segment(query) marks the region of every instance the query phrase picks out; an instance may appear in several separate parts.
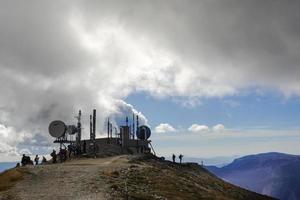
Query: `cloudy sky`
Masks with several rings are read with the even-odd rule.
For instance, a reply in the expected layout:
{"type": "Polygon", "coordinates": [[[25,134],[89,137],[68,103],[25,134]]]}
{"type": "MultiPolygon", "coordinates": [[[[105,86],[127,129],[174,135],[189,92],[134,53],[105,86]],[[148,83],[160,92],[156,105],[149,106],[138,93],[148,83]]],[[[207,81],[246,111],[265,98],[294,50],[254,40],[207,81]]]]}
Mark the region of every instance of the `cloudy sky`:
{"type": "Polygon", "coordinates": [[[251,1],[229,0],[193,0],[187,1],[175,0],[155,1],[131,0],[109,1],[85,1],[81,0],[65,1],[8,1],[2,0],[0,6],[0,161],[17,159],[20,153],[48,153],[53,147],[52,140],[48,135],[47,127],[51,120],[60,119],[68,123],[74,123],[78,109],[83,109],[84,137],[88,137],[87,119],[92,109],[97,107],[98,115],[98,133],[100,137],[106,117],[111,116],[117,121],[133,112],[140,113],[142,122],[151,126],[153,133],[152,140],[157,152],[161,155],[168,155],[172,153],[182,153],[187,156],[200,157],[229,156],[271,151],[278,151],[299,154],[300,128],[300,1],[258,0],[251,1]]]}

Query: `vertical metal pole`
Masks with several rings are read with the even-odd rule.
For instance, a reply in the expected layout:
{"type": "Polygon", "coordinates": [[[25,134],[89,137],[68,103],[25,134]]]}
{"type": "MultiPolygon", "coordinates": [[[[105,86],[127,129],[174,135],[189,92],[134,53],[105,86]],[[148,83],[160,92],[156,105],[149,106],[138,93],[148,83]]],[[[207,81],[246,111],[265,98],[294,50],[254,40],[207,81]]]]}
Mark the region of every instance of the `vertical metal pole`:
{"type": "Polygon", "coordinates": [[[109,135],[110,129],[109,131],[110,127],[110,121],[108,117],[107,128],[107,136],[109,139],[109,135]]]}
{"type": "Polygon", "coordinates": [[[135,139],[135,122],[134,124],[135,120],[135,116],[133,112],[133,116],[132,121],[133,119],[132,124],[133,122],[132,126],[132,130],[133,140],[135,139]]]}
{"type": "Polygon", "coordinates": [[[90,115],[90,140],[93,140],[93,132],[92,128],[93,126],[92,119],[92,115],[90,115]]]}
{"type": "Polygon", "coordinates": [[[112,138],[112,123],[110,123],[110,138],[112,138]]]}
{"type": "Polygon", "coordinates": [[[78,121],[77,125],[78,133],[78,140],[80,143],[81,139],[81,110],[79,110],[78,121]]]}
{"type": "MultiPolygon", "coordinates": [[[[139,118],[137,114],[136,119],[136,135],[138,135],[139,123],[139,118]]],[[[140,140],[136,140],[137,144],[137,146],[139,146],[138,141],[140,140]]],[[[139,150],[138,151],[139,153],[139,150]]]]}
{"type": "Polygon", "coordinates": [[[81,110],[79,110],[79,113],[77,119],[78,120],[77,125],[77,130],[76,145],[76,149],[77,147],[78,153],[82,154],[81,153],[81,110]]]}
{"type": "Polygon", "coordinates": [[[136,127],[137,125],[136,130],[136,134],[137,134],[139,126],[139,118],[137,114],[136,119],[136,127]]]}
{"type": "Polygon", "coordinates": [[[96,109],[94,109],[93,112],[93,130],[94,138],[96,138],[96,109]]]}
{"type": "Polygon", "coordinates": [[[96,146],[95,142],[96,134],[96,109],[94,109],[93,112],[93,141],[94,153],[96,156],[96,146]]]}

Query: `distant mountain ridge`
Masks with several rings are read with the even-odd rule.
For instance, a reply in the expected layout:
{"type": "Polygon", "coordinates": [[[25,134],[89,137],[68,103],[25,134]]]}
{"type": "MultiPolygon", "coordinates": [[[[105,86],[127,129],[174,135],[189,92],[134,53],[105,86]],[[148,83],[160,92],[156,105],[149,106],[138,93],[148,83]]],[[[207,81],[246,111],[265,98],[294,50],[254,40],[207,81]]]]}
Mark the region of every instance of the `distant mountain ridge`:
{"type": "Polygon", "coordinates": [[[229,182],[247,189],[254,191],[258,193],[269,195],[283,200],[295,200],[300,199],[300,156],[274,152],[265,153],[254,155],[245,156],[234,160],[231,164],[220,168],[213,166],[207,166],[206,168],[219,177],[229,182]]]}

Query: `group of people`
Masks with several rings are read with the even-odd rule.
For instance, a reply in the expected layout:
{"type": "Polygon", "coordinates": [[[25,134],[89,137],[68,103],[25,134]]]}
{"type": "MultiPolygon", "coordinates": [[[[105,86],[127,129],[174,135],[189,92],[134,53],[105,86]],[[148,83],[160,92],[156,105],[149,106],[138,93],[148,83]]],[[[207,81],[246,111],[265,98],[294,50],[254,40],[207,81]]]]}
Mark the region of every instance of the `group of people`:
{"type": "MultiPolygon", "coordinates": [[[[33,162],[30,157],[31,156],[26,156],[24,153],[21,160],[21,165],[23,166],[30,165],[34,165],[34,162],[36,166],[37,165],[39,164],[39,157],[40,156],[36,155],[33,162]]],[[[46,163],[47,161],[47,160],[43,155],[42,162],[42,163],[46,163]]],[[[17,165],[18,166],[20,166],[19,162],[17,165]]]]}
{"type": "Polygon", "coordinates": [[[68,145],[67,149],[65,148],[60,148],[59,153],[57,154],[55,149],[53,149],[52,153],[50,155],[52,158],[52,163],[57,163],[57,156],[59,156],[59,161],[62,162],[66,161],[68,159],[66,158],[71,158],[72,154],[74,155],[72,156],[75,156],[79,154],[79,153],[75,145],[71,144],[69,145],[68,145]]]}
{"type": "Polygon", "coordinates": [[[67,160],[67,151],[68,150],[64,149],[61,148],[58,154],[57,154],[55,150],[53,149],[52,153],[50,155],[52,158],[52,163],[57,163],[57,156],[59,156],[60,163],[61,162],[63,162],[67,160]]]}
{"type": "MultiPolygon", "coordinates": [[[[174,153],[172,156],[173,163],[177,162],[176,161],[176,156],[174,153]]],[[[178,157],[180,161],[181,164],[182,162],[183,156],[181,153],[178,157]]]]}
{"type": "MultiPolygon", "coordinates": [[[[57,156],[59,156],[60,163],[61,162],[63,162],[67,160],[67,153],[69,158],[70,158],[73,153],[74,157],[76,155],[79,153],[76,148],[75,145],[72,144],[68,145],[68,150],[65,148],[60,148],[58,155],[54,149],[50,155],[52,158],[52,163],[57,163],[57,156]]],[[[16,167],[30,165],[38,165],[39,163],[39,159],[40,159],[38,155],[36,155],[33,161],[31,160],[30,156],[26,156],[24,153],[21,160],[21,164],[19,163],[17,163],[16,167]]],[[[47,162],[47,160],[43,155],[41,164],[43,164],[47,162]]]]}

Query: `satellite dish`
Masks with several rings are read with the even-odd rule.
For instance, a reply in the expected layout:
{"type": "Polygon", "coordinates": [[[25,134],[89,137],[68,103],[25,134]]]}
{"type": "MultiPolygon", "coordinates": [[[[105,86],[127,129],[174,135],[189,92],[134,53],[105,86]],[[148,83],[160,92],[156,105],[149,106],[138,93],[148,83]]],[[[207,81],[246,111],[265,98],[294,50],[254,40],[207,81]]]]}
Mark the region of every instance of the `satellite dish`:
{"type": "Polygon", "coordinates": [[[151,135],[151,131],[149,127],[144,125],[140,126],[139,125],[137,132],[137,138],[141,140],[147,140],[151,135]]]}
{"type": "Polygon", "coordinates": [[[60,137],[64,136],[65,132],[66,132],[67,128],[64,122],[63,122],[59,120],[54,120],[56,121],[52,121],[49,126],[48,131],[49,129],[49,134],[53,137],[59,138],[60,137]]]}
{"type": "Polygon", "coordinates": [[[78,132],[77,129],[78,128],[74,125],[69,125],[67,128],[67,133],[71,135],[72,135],[78,132]]]}

